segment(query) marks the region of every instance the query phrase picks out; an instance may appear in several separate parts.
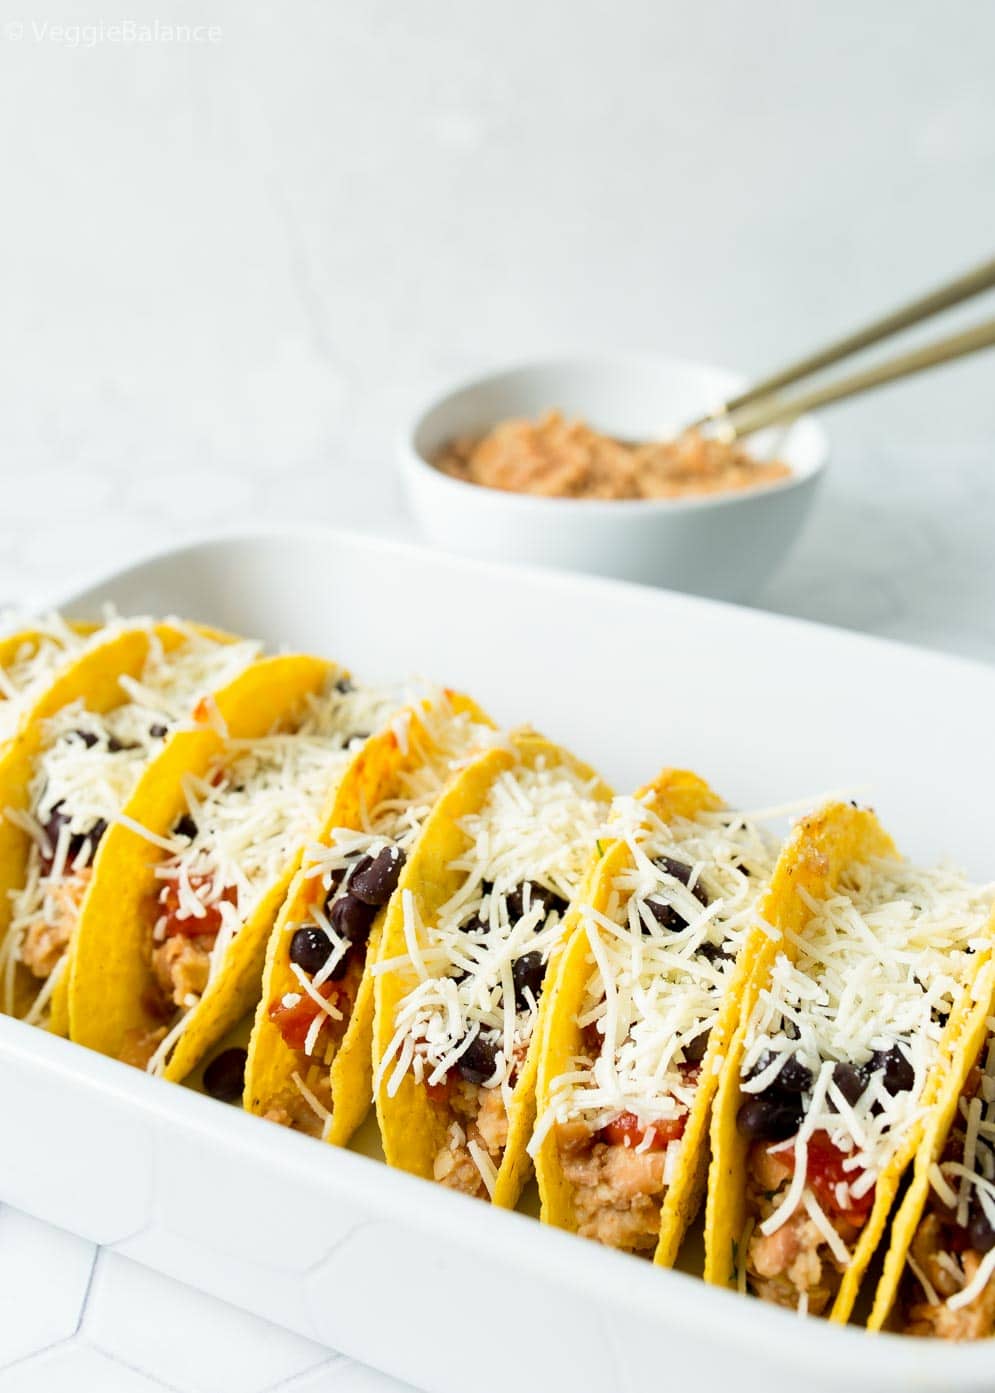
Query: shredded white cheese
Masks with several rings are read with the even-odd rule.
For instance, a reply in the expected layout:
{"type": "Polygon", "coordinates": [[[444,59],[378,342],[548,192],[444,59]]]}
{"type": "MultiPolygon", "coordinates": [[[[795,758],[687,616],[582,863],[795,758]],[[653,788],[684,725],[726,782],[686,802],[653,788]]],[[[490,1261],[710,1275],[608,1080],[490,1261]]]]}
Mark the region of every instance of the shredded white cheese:
{"type": "Polygon", "coordinates": [[[973,952],[983,947],[995,888],[973,886],[952,867],[923,870],[901,861],[885,858],[850,867],[830,900],[809,902],[812,918],[797,941],[797,962],[782,953],[776,957],[770,983],[760,994],[748,1027],[740,1084],[746,1093],[761,1093],[789,1055],[809,1070],[814,1084],[803,1094],[804,1121],[793,1143],[795,1175],[781,1202],[760,1228],[767,1234],[782,1226],[805,1199],[806,1140],[821,1131],[842,1154],[850,1198],[857,1199],[868,1192],[923,1112],[922,1098],[948,1016],[973,971],[973,952]],[[874,1052],[896,1048],[911,1071],[912,1087],[891,1093],[884,1087],[884,1067],[869,1068],[874,1052]],[[860,1096],[848,1105],[831,1079],[837,1061],[865,1067],[868,1082],[860,1096]],[[775,1064],[750,1077],[768,1055],[775,1064]]]}
{"type": "Polygon", "coordinates": [[[582,906],[582,921],[590,943],[592,969],[578,1023],[598,1045],[552,1085],[552,1098],[530,1145],[534,1155],[552,1124],[583,1121],[593,1133],[626,1111],[634,1115],[650,1141],[649,1124],[683,1118],[692,1107],[697,1088],[697,1070],[738,954],[757,919],[757,905],[768,884],[778,852],[778,841],[753,819],[733,811],[703,812],[693,820],[676,818],[665,824],[649,807],[635,799],[618,799],[606,835],[617,837],[621,828],[632,866],[615,879],[606,915],[582,906]],[[656,922],[650,905],[668,906],[674,913],[670,928],[656,922]],[[665,858],[688,869],[678,876],[665,858]]]}
{"type": "MultiPolygon", "coordinates": [[[[948,1141],[947,1155],[929,1169],[930,1184],[944,1208],[953,1212],[955,1223],[962,1227],[968,1223],[971,1202],[978,1206],[985,1219],[995,1228],[995,1032],[995,1018],[987,1021],[988,1038],[979,1063],[982,1071],[977,1090],[972,1097],[961,1098],[948,1141]]],[[[994,1248],[982,1257],[971,1280],[967,1283],[962,1265],[963,1254],[939,1252],[936,1260],[962,1287],[945,1303],[953,1312],[967,1306],[983,1293],[995,1270],[995,1252],[994,1248]]],[[[942,1300],[915,1262],[911,1250],[907,1257],[909,1269],[922,1286],[930,1305],[939,1305],[942,1300]]]]}
{"type": "Polygon", "coordinates": [[[907,1257],[907,1263],[911,1272],[922,1288],[929,1304],[934,1305],[939,1304],[939,1297],[926,1275],[910,1251],[907,1257]]]}
{"type": "MultiPolygon", "coordinates": [[[[350,943],[336,934],[328,915],[336,899],[348,891],[348,874],[363,857],[375,858],[385,849],[393,846],[403,859],[409,854],[437,800],[451,778],[473,753],[506,742],[506,735],[480,723],[468,710],[455,711],[447,693],[439,687],[425,692],[417,706],[418,725],[412,725],[413,707],[405,707],[390,720],[405,762],[391,797],[364,811],[361,828],[333,828],[326,845],[310,845],[305,856],[305,876],[319,878],[326,898],[310,907],[305,925],[295,922],[285,928],[290,937],[302,926],[320,929],[331,941],[332,952],[313,980],[316,987],[331,977],[350,949],[350,943]]],[[[415,936],[408,943],[417,967],[427,976],[415,936]]],[[[321,1035],[322,1053],[329,1060],[336,1043],[328,1034],[321,1035]]],[[[304,1053],[315,1055],[321,1027],[311,1032],[304,1053]]]]}
{"type": "Polygon", "coordinates": [[[528,954],[537,954],[544,964],[562,932],[562,912],[554,909],[544,917],[542,898],[522,890],[521,914],[510,913],[508,899],[528,881],[568,903],[579,888],[607,809],[593,787],[564,763],[550,766],[542,759],[533,768],[521,763],[497,776],[480,810],[460,823],[468,844],[465,852],[450,865],[463,876],[458,889],[430,923],[420,923],[414,896],[403,900],[408,953],[402,962],[380,963],[375,970],[400,972],[417,983],[401,1002],[395,1020],[395,1034],[379,1066],[379,1079],[388,1078],[388,1091],[394,1093],[408,1068],[419,1082],[441,1077],[471,1033],[486,1032],[496,1043],[494,1070],[483,1086],[510,1089],[533,1032],[537,1008],[533,995],[516,1004],[513,965],[528,954]]]}
{"type": "Polygon", "coordinates": [[[85,649],[87,638],[77,633],[59,614],[51,613],[31,622],[32,638],[22,643],[5,666],[0,667],[0,745],[15,734],[22,717],[32,702],[52,680],[61,666],[85,649]]]}
{"type": "Polygon", "coordinates": [[[985,1290],[995,1271],[995,1247],[984,1255],[971,1281],[959,1292],[949,1298],[947,1304],[950,1310],[956,1311],[970,1304],[985,1290]]]}
{"type": "MultiPolygon", "coordinates": [[[[160,898],[168,901],[154,928],[154,952],[167,941],[172,921],[204,920],[204,936],[190,935],[189,952],[209,955],[205,991],[221,972],[230,946],[269,888],[284,871],[295,852],[313,834],[321,810],[349,762],[366,738],[394,716],[401,693],[397,687],[357,687],[341,680],[319,694],[310,695],[292,730],[249,741],[229,740],[204,778],[184,778],[187,812],[195,832],[173,854],[158,864],[155,872],[163,887],[160,898]]],[[[180,1016],[147,1064],[148,1072],[160,1073],[203,993],[197,993],[179,1007],[180,1016]]],[[[328,1018],[341,1017],[302,973],[299,982],[328,1018]]]]}
{"type": "Polygon", "coordinates": [[[496,1187],[497,1171],[487,1151],[476,1140],[468,1140],[467,1145],[467,1150],[479,1173],[489,1196],[493,1196],[496,1187]]]}
{"type": "MultiPolygon", "coordinates": [[[[11,892],[11,926],[0,951],[0,977],[5,1011],[14,1010],[17,965],[24,964],[42,985],[60,964],[75,924],[101,834],[120,814],[147,764],[179,722],[190,719],[199,701],[215,686],[226,683],[257,654],[256,644],[220,644],[188,628],[180,644],[167,652],[154,630],[150,630],[149,651],[139,680],[121,677],[122,703],[103,714],[91,710],[79,699],[44,722],[41,747],[29,786],[29,814],[7,809],[6,817],[28,830],[32,838],[24,883],[11,892]]],[[[41,1020],[51,989],[35,999],[30,1018],[41,1020]]]]}

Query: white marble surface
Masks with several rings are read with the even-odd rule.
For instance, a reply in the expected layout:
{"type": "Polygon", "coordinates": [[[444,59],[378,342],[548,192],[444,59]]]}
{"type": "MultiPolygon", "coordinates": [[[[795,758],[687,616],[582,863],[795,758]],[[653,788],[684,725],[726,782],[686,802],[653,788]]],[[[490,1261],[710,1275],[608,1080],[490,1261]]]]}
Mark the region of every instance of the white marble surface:
{"type": "MultiPolygon", "coordinates": [[[[281,6],[220,0],[201,9],[136,0],[122,17],[217,24],[218,41],[127,45],[77,29],[102,17],[83,0],[52,5],[0,0],[0,185],[0,603],[37,604],[93,573],[208,528],[323,519],[397,533],[406,529],[390,466],[390,440],[406,407],[437,378],[532,353],[603,344],[688,354],[756,373],[988,254],[995,209],[995,88],[989,79],[995,10],[906,0],[686,5],[674,0],[562,0],[483,7],[451,3],[281,6]]],[[[792,558],[759,601],[770,608],[988,659],[995,658],[995,407],[990,358],[831,414],[836,455],[823,496],[792,558]]],[[[314,1393],[391,1387],[390,1380],[0,1205],[0,1393],[57,1393],[61,1390],[314,1393]]]]}
{"type": "MultiPolygon", "coordinates": [[[[755,603],[773,610],[981,659],[995,659],[995,568],[991,558],[995,521],[995,439],[993,443],[930,449],[912,442],[881,447],[869,442],[838,446],[817,504],[793,553],[755,603]]],[[[364,471],[343,446],[312,471],[295,470],[289,482],[250,457],[234,472],[212,459],[189,471],[156,476],[129,457],[62,467],[43,461],[15,471],[0,464],[3,486],[0,519],[0,604],[35,605],[65,592],[80,580],[211,529],[271,527],[302,520],[352,526],[401,537],[415,537],[398,494],[389,456],[364,471]]]]}
{"type": "Polygon", "coordinates": [[[0,1389],[7,1393],[74,1393],[99,1388],[102,1393],[157,1393],[162,1390],[196,1393],[402,1393],[404,1386],[315,1344],[183,1286],[122,1257],[5,1206],[0,1206],[0,1389]]]}

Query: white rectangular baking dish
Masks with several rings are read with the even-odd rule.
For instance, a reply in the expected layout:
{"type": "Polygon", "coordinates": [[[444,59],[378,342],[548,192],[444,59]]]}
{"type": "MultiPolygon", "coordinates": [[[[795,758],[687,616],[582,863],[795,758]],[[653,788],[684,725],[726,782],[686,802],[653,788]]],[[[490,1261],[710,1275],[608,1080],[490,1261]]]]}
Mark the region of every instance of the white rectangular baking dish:
{"type": "MultiPolygon", "coordinates": [[[[786,1386],[818,1390],[989,1390],[994,1382],[990,1347],[952,1347],[829,1328],[548,1229],[285,1131],[4,1018],[0,1019],[0,1198],[429,1390],[447,1393],[569,1386],[573,1393],[679,1386],[744,1393],[786,1386]]],[[[302,529],[287,534],[207,540],[116,574],[62,604],[82,616],[109,599],[123,612],[181,613],[261,637],[274,646],[309,648],[339,658],[365,678],[418,672],[469,690],[504,723],[529,720],[597,765],[619,789],[630,789],[668,762],[695,767],[737,805],[759,807],[829,790],[852,790],[873,801],[904,849],[930,859],[951,852],[977,876],[990,877],[995,859],[995,745],[991,738],[995,673],[978,665],[712,602],[585,577],[476,565],[409,547],[327,530],[302,529]]]]}

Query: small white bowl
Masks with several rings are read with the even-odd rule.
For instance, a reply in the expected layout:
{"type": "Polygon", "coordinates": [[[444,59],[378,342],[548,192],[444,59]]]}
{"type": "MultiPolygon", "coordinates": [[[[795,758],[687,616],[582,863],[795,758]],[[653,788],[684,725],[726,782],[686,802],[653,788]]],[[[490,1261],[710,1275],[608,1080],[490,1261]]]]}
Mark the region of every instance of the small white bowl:
{"type": "Polygon", "coordinates": [[[426,537],[441,548],[469,556],[586,571],[729,599],[747,598],[767,579],[787,553],[807,513],[828,456],[827,438],[812,420],[804,417],[786,431],[756,437],[750,444],[757,454],[776,453],[793,471],[785,479],[751,490],[686,499],[612,501],[544,498],[492,489],[445,476],[428,461],[454,436],[482,434],[506,418],[536,418],[551,407],[623,439],[658,440],[741,389],[741,378],[720,369],[677,360],[614,356],[601,359],[551,360],[497,372],[451,387],[424,407],[401,437],[398,459],[410,507],[426,537]]]}

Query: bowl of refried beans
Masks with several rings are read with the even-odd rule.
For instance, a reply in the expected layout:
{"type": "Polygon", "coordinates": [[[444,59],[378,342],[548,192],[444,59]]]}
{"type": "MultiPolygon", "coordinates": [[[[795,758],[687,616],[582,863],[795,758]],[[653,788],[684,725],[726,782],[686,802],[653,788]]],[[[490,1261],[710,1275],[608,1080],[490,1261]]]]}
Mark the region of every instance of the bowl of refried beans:
{"type": "Polygon", "coordinates": [[[455,385],[432,399],[401,434],[399,462],[409,504],[424,535],[436,545],[463,555],[580,570],[731,599],[751,598],[785,557],[803,523],[828,457],[827,438],[811,418],[739,443],[681,428],[742,389],[742,378],[723,370],[679,360],[619,357],[551,360],[505,370],[455,385]]]}

